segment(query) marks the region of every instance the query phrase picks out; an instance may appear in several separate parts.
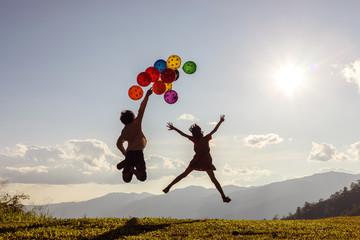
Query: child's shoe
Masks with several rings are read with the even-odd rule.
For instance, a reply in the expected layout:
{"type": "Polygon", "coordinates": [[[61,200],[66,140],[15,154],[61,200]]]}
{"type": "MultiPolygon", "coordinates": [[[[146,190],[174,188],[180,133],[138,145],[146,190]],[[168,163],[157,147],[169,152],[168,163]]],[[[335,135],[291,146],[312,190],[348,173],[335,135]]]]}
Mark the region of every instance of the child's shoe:
{"type": "Polygon", "coordinates": [[[120,170],[125,167],[125,160],[121,161],[121,162],[117,164],[117,169],[120,170]]]}
{"type": "Polygon", "coordinates": [[[232,200],[228,197],[224,196],[223,198],[222,196],[223,202],[228,203],[232,200]]]}

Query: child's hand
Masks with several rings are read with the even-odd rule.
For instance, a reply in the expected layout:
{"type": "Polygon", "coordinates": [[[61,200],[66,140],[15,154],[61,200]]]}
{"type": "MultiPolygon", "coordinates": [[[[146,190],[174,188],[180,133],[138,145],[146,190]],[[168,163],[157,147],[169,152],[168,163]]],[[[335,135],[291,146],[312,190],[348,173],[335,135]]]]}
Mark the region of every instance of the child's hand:
{"type": "Polygon", "coordinates": [[[147,91],[146,96],[146,97],[150,96],[153,92],[151,88],[147,91]]]}
{"type": "Polygon", "coordinates": [[[169,129],[167,130],[173,130],[174,128],[173,124],[169,122],[168,124],[167,122],[167,126],[169,129]]]}
{"type": "Polygon", "coordinates": [[[225,119],[225,115],[221,115],[220,118],[220,122],[223,122],[225,119]]]}

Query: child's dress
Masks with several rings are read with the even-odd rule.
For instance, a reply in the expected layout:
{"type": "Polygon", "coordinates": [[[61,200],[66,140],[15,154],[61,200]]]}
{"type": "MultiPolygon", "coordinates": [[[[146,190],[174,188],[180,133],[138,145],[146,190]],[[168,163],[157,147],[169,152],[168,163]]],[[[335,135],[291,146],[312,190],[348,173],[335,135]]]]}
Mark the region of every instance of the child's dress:
{"type": "Polygon", "coordinates": [[[209,142],[212,138],[211,135],[207,135],[196,140],[192,135],[189,139],[194,143],[194,148],[195,154],[189,165],[189,167],[193,168],[194,170],[203,171],[212,170],[216,170],[215,166],[212,163],[212,158],[210,154],[210,151],[209,142]]]}

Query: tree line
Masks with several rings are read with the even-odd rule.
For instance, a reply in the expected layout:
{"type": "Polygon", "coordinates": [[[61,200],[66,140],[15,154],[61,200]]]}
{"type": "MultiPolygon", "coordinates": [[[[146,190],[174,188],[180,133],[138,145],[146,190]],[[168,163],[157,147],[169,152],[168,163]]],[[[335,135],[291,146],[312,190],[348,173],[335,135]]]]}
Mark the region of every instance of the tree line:
{"type": "Polygon", "coordinates": [[[350,189],[346,187],[339,191],[333,194],[326,200],[320,199],[318,202],[314,203],[305,202],[304,206],[297,208],[295,213],[291,213],[287,216],[282,218],[282,220],[308,219],[316,219],[332,217],[343,216],[360,216],[360,179],[356,182],[351,184],[350,189]]]}

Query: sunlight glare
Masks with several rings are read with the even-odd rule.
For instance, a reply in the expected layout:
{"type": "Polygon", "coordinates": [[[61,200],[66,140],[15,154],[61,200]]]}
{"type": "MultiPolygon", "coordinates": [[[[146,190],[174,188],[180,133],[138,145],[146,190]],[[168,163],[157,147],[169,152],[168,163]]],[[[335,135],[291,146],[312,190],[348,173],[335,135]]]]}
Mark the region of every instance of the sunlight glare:
{"type": "Polygon", "coordinates": [[[279,70],[276,76],[276,80],[279,87],[283,90],[289,95],[292,95],[296,89],[300,86],[302,78],[302,73],[300,69],[292,65],[288,65],[279,70]]]}

